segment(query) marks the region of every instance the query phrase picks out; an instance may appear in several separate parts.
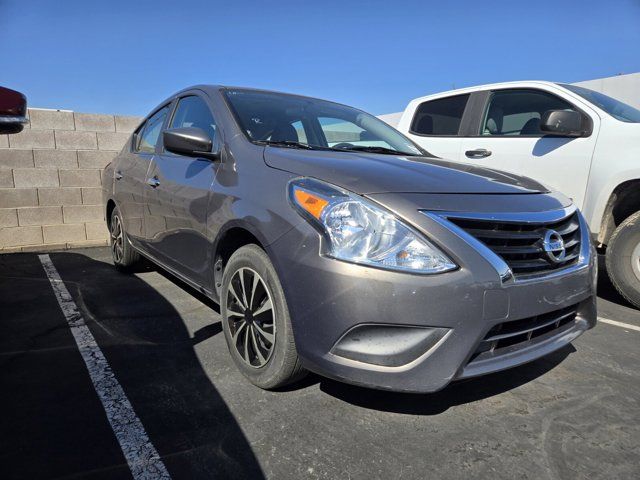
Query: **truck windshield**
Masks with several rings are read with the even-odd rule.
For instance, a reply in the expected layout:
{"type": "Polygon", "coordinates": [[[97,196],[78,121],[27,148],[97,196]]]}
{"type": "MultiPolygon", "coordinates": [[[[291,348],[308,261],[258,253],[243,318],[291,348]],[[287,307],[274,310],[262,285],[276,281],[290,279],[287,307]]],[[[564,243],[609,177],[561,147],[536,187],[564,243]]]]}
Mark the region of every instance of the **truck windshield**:
{"type": "Polygon", "coordinates": [[[629,123],[640,123],[640,110],[601,93],[586,88],[573,85],[562,84],[560,85],[579,95],[591,103],[595,105],[618,120],[629,123]]]}
{"type": "Polygon", "coordinates": [[[362,111],[343,105],[316,99],[286,94],[245,89],[225,89],[224,94],[241,128],[252,142],[288,148],[318,149],[402,155],[429,155],[400,133],[379,119],[362,111]]]}

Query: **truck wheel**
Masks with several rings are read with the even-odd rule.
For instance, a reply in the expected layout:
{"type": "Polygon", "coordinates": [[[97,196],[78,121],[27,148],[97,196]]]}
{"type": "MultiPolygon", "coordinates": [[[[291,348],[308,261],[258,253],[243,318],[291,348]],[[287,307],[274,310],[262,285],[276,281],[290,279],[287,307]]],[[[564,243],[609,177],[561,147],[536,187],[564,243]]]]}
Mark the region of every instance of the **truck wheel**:
{"type": "Polygon", "coordinates": [[[110,240],[110,244],[114,266],[119,270],[123,271],[127,271],[139,261],[140,257],[130,244],[127,237],[122,218],[118,208],[116,207],[112,210],[109,226],[110,240]]]}
{"type": "Polygon", "coordinates": [[[607,246],[606,259],[607,271],[613,285],[624,298],[636,307],[640,309],[640,210],[627,218],[618,226],[612,235],[607,246]]]}
{"type": "Polygon", "coordinates": [[[237,367],[246,378],[258,387],[265,389],[274,389],[294,382],[305,376],[306,370],[302,367],[298,357],[285,296],[276,272],[266,253],[254,243],[242,247],[233,253],[226,266],[223,275],[220,307],[224,334],[232,358],[237,367]]]}

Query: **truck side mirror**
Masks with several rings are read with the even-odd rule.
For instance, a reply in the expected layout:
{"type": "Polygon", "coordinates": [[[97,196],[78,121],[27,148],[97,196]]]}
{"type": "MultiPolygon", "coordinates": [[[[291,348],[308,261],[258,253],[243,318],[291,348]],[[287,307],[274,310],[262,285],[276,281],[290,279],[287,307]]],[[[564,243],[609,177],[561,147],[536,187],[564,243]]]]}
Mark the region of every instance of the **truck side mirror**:
{"type": "Polygon", "coordinates": [[[582,113],[573,110],[548,110],[542,115],[540,126],[540,130],[544,133],[554,135],[570,137],[577,137],[584,136],[588,129],[587,122],[582,113]]]}
{"type": "Polygon", "coordinates": [[[26,116],[27,110],[27,101],[25,96],[21,93],[4,87],[0,87],[0,134],[13,134],[21,132],[24,126],[28,121],[26,116]]]}

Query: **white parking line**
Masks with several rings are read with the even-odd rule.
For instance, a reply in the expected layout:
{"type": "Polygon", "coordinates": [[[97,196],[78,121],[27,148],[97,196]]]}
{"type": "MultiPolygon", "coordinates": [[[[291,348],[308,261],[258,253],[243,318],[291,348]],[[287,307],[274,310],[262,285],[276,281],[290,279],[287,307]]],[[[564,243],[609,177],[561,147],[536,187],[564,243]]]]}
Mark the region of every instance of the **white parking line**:
{"type": "Polygon", "coordinates": [[[39,257],[86,366],[95,390],[102,404],[109,422],[131,471],[133,479],[167,479],[171,478],[157,451],[151,442],[140,420],[135,413],[131,404],[99,347],[51,260],[49,255],[44,254],[39,257]]]}
{"type": "Polygon", "coordinates": [[[619,327],[626,329],[638,331],[640,331],[640,326],[638,326],[613,320],[601,317],[598,317],[598,321],[619,327]]]}

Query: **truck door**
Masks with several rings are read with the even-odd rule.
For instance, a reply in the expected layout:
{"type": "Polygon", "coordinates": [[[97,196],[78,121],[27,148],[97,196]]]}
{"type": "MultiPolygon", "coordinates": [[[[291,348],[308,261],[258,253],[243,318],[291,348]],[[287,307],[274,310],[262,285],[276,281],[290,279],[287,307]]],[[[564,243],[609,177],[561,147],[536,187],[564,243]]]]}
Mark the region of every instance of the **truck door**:
{"type": "Polygon", "coordinates": [[[559,191],[571,198],[578,207],[582,207],[600,119],[595,114],[590,115],[554,93],[538,89],[528,88],[493,90],[487,95],[484,108],[477,109],[477,114],[480,115],[477,133],[461,138],[460,162],[471,163],[530,177],[543,183],[553,190],[559,191]],[[566,109],[577,110],[591,118],[594,128],[588,135],[581,137],[562,137],[546,135],[539,128],[541,116],[548,110],[563,110],[566,109]]]}

